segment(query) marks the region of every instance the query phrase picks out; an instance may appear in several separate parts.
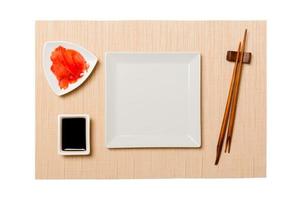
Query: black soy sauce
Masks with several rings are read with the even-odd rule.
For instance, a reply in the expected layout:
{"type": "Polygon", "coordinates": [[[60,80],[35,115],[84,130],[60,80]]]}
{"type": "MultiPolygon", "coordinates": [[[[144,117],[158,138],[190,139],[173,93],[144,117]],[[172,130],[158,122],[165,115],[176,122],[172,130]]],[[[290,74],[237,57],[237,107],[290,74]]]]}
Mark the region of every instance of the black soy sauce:
{"type": "Polygon", "coordinates": [[[83,117],[75,117],[73,118],[63,118],[62,121],[62,150],[67,151],[85,151],[86,149],[86,119],[83,117]]]}

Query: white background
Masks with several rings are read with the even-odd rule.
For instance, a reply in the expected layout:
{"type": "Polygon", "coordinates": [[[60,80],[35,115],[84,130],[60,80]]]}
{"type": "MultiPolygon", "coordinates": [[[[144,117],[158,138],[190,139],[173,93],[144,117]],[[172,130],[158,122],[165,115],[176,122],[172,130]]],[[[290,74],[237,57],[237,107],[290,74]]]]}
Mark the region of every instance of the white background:
{"type": "Polygon", "coordinates": [[[139,0],[121,1],[108,0],[102,1],[77,0],[61,2],[63,0],[39,1],[26,0],[20,1],[11,0],[6,2],[1,1],[0,6],[1,23],[0,30],[0,129],[0,145],[1,149],[0,168],[0,199],[22,199],[26,197],[32,199],[89,199],[93,198],[104,199],[207,199],[215,198],[230,199],[266,199],[272,198],[299,199],[300,180],[300,127],[299,107],[300,101],[300,61],[299,41],[300,35],[300,6],[294,1],[269,1],[255,0],[241,1],[225,0],[217,2],[213,0],[199,1],[186,0],[182,1],[172,1],[155,0],[143,1],[139,0]],[[172,20],[184,20],[231,19],[235,20],[248,19],[268,19],[268,42],[267,93],[268,117],[267,136],[267,178],[245,179],[192,179],[160,180],[82,180],[44,181],[34,179],[34,89],[35,85],[34,80],[35,57],[34,40],[35,36],[34,29],[35,20],[43,19],[90,20],[150,19],[155,20],[167,19],[172,20]]]}

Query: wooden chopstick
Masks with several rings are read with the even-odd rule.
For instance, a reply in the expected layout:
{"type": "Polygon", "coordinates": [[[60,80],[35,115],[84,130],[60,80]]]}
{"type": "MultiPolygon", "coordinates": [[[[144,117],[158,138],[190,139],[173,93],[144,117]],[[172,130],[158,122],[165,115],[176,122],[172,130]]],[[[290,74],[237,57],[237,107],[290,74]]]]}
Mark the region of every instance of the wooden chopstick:
{"type": "Polygon", "coordinates": [[[246,28],[244,35],[240,56],[239,61],[237,67],[235,83],[234,85],[231,109],[229,118],[229,122],[227,136],[225,146],[225,152],[228,151],[226,152],[230,153],[231,145],[232,138],[234,125],[238,98],[240,82],[242,69],[244,52],[245,52],[245,48],[247,32],[247,30],[246,28]]]}
{"type": "Polygon", "coordinates": [[[237,68],[239,61],[241,47],[241,43],[240,41],[238,48],[237,55],[234,68],[233,71],[232,77],[227,100],[224,114],[220,132],[217,147],[217,153],[215,163],[215,165],[217,165],[220,159],[221,151],[222,153],[222,148],[224,140],[227,127],[229,114],[230,110],[232,97],[234,85],[235,85],[236,74],[237,68]]]}

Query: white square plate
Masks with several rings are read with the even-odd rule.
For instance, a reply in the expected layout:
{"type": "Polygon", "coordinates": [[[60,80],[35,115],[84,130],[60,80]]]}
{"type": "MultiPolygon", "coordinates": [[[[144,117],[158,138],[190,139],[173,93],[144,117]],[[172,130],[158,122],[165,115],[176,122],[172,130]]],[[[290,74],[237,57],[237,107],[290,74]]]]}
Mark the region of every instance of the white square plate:
{"type": "Polygon", "coordinates": [[[200,54],[196,53],[106,53],[105,58],[105,137],[106,147],[111,148],[132,148],[155,147],[200,147],[201,143],[200,112],[200,72],[200,54]]]}

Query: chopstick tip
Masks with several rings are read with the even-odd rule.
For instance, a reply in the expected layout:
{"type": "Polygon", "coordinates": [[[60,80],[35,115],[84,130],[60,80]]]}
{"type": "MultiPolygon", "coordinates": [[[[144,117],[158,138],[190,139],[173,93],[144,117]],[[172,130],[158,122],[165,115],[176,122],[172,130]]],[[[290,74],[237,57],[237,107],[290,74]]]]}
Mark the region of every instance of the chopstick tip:
{"type": "Polygon", "coordinates": [[[245,41],[247,33],[247,29],[246,28],[244,34],[243,45],[246,45],[244,44],[245,42],[245,41]]]}
{"type": "Polygon", "coordinates": [[[219,151],[217,151],[217,154],[216,159],[214,164],[217,165],[218,165],[220,158],[221,152],[219,151]]]}
{"type": "Polygon", "coordinates": [[[220,161],[216,160],[214,164],[214,165],[218,165],[218,162],[220,161]]]}

